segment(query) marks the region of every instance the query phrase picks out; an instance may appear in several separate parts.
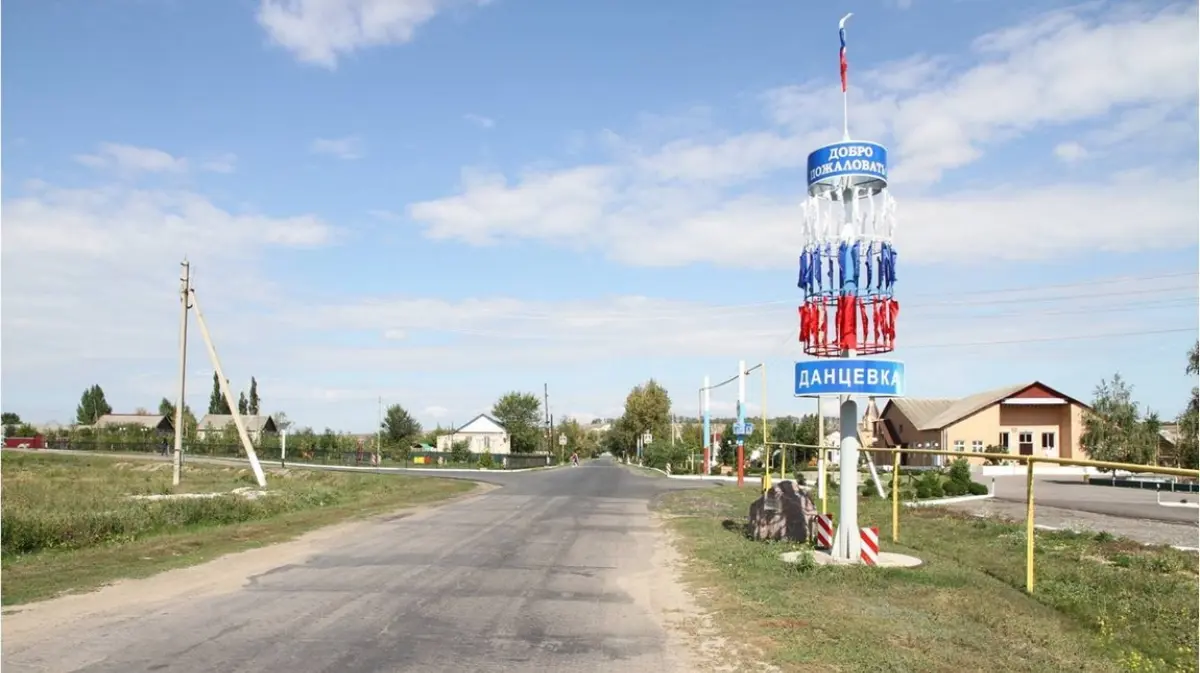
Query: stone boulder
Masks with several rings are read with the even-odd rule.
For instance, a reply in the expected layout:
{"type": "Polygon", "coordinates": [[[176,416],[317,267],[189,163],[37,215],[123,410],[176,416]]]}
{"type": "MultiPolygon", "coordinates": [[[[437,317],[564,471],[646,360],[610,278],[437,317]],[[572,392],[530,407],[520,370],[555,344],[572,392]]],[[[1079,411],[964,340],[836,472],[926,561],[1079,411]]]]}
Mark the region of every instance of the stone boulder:
{"type": "Polygon", "coordinates": [[[749,510],[749,536],[756,540],[789,540],[801,542],[809,541],[813,528],[817,510],[813,501],[805,489],[797,489],[795,482],[785,481],[776,484],[751,504],[749,510]]]}

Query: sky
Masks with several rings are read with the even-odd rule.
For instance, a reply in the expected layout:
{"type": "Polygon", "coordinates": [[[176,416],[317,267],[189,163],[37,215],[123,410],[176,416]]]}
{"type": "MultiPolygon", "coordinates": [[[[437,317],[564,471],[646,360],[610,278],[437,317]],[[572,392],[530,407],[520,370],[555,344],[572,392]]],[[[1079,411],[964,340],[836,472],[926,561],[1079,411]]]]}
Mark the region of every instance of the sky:
{"type": "MultiPolygon", "coordinates": [[[[133,412],[179,392],[180,261],[190,260],[196,296],[226,375],[239,390],[257,378],[265,412],[285,412],[297,425],[360,432],[376,428],[380,405],[402,404],[427,426],[465,423],[508,391],[548,392],[555,418],[616,417],[631,387],[653,377],[669,389],[676,414],[695,417],[704,376],[717,383],[736,374],[739,361],[766,366],[747,379],[747,408],[775,415],[811,413],[816,402],[793,397],[792,364],[799,359],[796,280],[807,153],[842,136],[837,22],[848,11],[849,131],[891,148],[891,191],[898,204],[897,349],[912,397],[953,397],[1034,379],[1086,402],[1101,379],[1120,373],[1143,406],[1174,418],[1195,382],[1184,374],[1185,351],[1197,338],[1198,228],[1197,117],[1200,46],[1195,2],[1002,0],[642,1],[624,0],[10,0],[3,5],[0,404],[31,422],[72,422],[82,390],[98,382],[115,412],[133,412]]],[[[213,368],[194,315],[189,321],[187,401],[200,414],[206,410],[213,368]]],[[[733,412],[737,386],[725,385],[711,395],[715,415],[733,412]]]]}

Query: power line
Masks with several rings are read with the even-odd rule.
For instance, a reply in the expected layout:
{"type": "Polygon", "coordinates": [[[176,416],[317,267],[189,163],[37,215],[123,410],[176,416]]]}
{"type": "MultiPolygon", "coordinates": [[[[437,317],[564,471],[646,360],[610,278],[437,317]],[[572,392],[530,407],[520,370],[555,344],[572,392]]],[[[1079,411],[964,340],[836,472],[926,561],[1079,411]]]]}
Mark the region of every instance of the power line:
{"type": "MultiPolygon", "coordinates": [[[[1143,310],[1156,310],[1196,305],[1197,297],[1193,296],[1124,303],[1114,305],[1074,307],[1035,311],[1011,311],[999,313],[946,313],[920,316],[920,321],[970,320],[974,321],[1006,318],[1085,314],[1093,314],[1100,310],[1106,315],[1114,313],[1143,310]]],[[[621,337],[613,334],[539,333],[524,333],[502,330],[427,327],[409,329],[423,329],[475,337],[510,340],[554,341],[610,341],[621,337]]],[[[771,336],[779,333],[777,329],[753,331],[745,331],[740,333],[749,338],[771,336]]],[[[913,307],[902,304],[905,314],[921,306],[913,307]]],[[[712,316],[698,315],[693,319],[703,322],[712,316]]],[[[633,325],[627,322],[623,325],[618,324],[608,326],[621,326],[632,329],[633,325]]],[[[909,314],[909,321],[914,318],[909,314]]]]}
{"type": "MultiPolygon", "coordinates": [[[[798,298],[728,304],[698,305],[691,307],[675,307],[668,309],[649,307],[644,309],[599,311],[582,314],[555,312],[507,314],[504,318],[514,320],[561,320],[573,318],[591,321],[601,319],[605,320],[627,316],[638,319],[658,319],[670,317],[670,313],[677,312],[691,316],[699,312],[709,315],[731,311],[735,312],[784,305],[797,305],[798,298]]],[[[1101,285],[1169,279],[1200,275],[1200,270],[1174,273],[1139,276],[1113,276],[1069,283],[1015,287],[1001,289],[960,292],[959,296],[980,296],[1078,288],[1092,288],[1101,285]]],[[[999,300],[980,300],[980,303],[999,303],[1003,301],[1047,301],[1095,297],[1107,297],[1181,290],[1197,290],[1195,284],[1175,287],[1063,295],[1058,297],[999,300]]],[[[947,302],[918,303],[908,306],[958,305],[972,303],[955,300],[947,302]]],[[[901,298],[945,296],[942,292],[909,293],[901,298]]]]}
{"type": "MultiPolygon", "coordinates": [[[[500,315],[495,318],[514,322],[553,320],[562,322],[576,320],[585,322],[590,327],[624,321],[640,321],[649,322],[716,318],[734,316],[767,315],[765,309],[785,305],[795,306],[798,300],[792,299],[733,305],[696,306],[688,308],[657,309],[650,307],[641,312],[627,311],[622,312],[519,314],[500,315]]],[[[987,306],[999,304],[1023,304],[1081,300],[1097,300],[1178,292],[1188,292],[1186,296],[1170,297],[1165,299],[1185,300],[1193,298],[1197,290],[1196,285],[1180,285],[1167,287],[1027,297],[958,299],[931,302],[911,302],[901,298],[901,306],[908,311],[927,308],[967,306],[987,306]]],[[[471,332],[471,331],[408,323],[393,326],[397,328],[471,332]]],[[[960,293],[960,296],[999,294],[1016,290],[960,293]]],[[[1027,288],[1026,292],[1046,288],[1027,288]]]]}

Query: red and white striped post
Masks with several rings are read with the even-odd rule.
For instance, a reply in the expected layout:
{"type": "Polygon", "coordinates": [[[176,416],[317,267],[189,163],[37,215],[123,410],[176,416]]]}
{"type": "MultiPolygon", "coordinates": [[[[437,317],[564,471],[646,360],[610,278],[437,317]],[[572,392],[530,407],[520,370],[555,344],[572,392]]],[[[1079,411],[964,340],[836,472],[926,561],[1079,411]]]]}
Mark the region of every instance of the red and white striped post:
{"type": "Polygon", "coordinates": [[[834,527],[833,516],[830,514],[818,514],[815,519],[816,529],[816,547],[820,549],[831,549],[833,545],[834,535],[834,527]]]}
{"type": "Polygon", "coordinates": [[[861,560],[864,565],[872,566],[877,565],[879,552],[879,535],[877,526],[861,528],[860,537],[861,542],[860,547],[860,556],[861,560]]]}

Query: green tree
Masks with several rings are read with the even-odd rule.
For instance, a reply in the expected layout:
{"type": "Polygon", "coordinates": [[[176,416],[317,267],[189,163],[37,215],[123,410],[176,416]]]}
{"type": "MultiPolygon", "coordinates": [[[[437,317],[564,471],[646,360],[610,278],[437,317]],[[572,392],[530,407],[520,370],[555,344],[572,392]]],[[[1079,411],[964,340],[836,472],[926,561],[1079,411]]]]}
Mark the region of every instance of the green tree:
{"type": "Polygon", "coordinates": [[[1144,464],[1150,463],[1156,454],[1159,440],[1158,431],[1160,425],[1156,415],[1152,414],[1144,421],[1140,418],[1138,405],[1132,398],[1132,387],[1125,382],[1118,373],[1114,375],[1111,381],[1104,380],[1095,388],[1092,408],[1085,412],[1083,433],[1081,443],[1092,459],[1105,461],[1144,464]]]}
{"type": "MultiPolygon", "coordinates": [[[[183,412],[183,418],[185,435],[190,437],[194,436],[197,424],[197,419],[189,406],[185,404],[183,412]]],[[[158,406],[158,413],[168,417],[174,424],[176,407],[168,398],[163,397],[158,406]]]]}
{"type": "Polygon", "coordinates": [[[249,392],[247,410],[250,415],[259,415],[261,401],[259,396],[256,378],[252,376],[249,392]]]}
{"type": "Polygon", "coordinates": [[[3,412],[0,416],[0,423],[3,427],[5,436],[11,437],[16,435],[17,428],[23,424],[18,414],[10,412],[3,412]]]}
{"type": "Polygon", "coordinates": [[[560,435],[567,437],[567,443],[565,449],[567,455],[573,452],[577,452],[581,458],[587,458],[594,457],[599,451],[599,444],[593,434],[588,432],[573,418],[569,418],[558,426],[557,430],[560,435]]]}
{"type": "Polygon", "coordinates": [[[634,387],[626,397],[624,418],[635,436],[650,432],[653,437],[669,438],[670,418],[670,398],[666,390],[652,378],[645,383],[634,387]]]}
{"type": "Polygon", "coordinates": [[[501,396],[494,405],[491,411],[493,416],[505,429],[509,436],[512,453],[531,453],[537,450],[542,437],[541,422],[541,403],[537,396],[531,393],[512,391],[501,396]]]}
{"type": "Polygon", "coordinates": [[[451,461],[458,463],[464,463],[469,462],[471,457],[470,450],[470,442],[466,439],[461,439],[451,443],[450,457],[451,461]]]}
{"type": "Polygon", "coordinates": [[[407,448],[412,442],[420,437],[422,430],[420,423],[402,406],[397,403],[387,408],[381,427],[385,440],[389,444],[407,448]]]}
{"type": "Polygon", "coordinates": [[[226,415],[231,414],[231,410],[221,390],[219,377],[215,371],[213,377],[213,383],[207,413],[211,415],[226,415]]]}
{"type": "Polygon", "coordinates": [[[612,421],[609,429],[604,435],[600,443],[600,448],[616,457],[623,457],[634,453],[636,444],[635,433],[627,418],[623,416],[612,421]]]}
{"type": "MultiPolygon", "coordinates": [[[[1200,465],[1200,443],[1197,436],[1200,423],[1200,389],[1193,385],[1190,399],[1184,411],[1178,418],[1177,461],[1180,467],[1195,469],[1200,465]]],[[[1200,355],[1200,340],[1188,351],[1185,374],[1192,377],[1200,375],[1200,363],[1198,359],[1200,355]]]]}
{"type": "Polygon", "coordinates": [[[112,413],[112,408],[107,402],[103,390],[99,384],[95,384],[82,393],[80,403],[77,408],[76,419],[79,424],[90,425],[94,424],[100,416],[112,413]]]}
{"type": "Polygon", "coordinates": [[[246,416],[249,412],[249,404],[245,392],[240,392],[237,406],[239,415],[246,416]]]}

